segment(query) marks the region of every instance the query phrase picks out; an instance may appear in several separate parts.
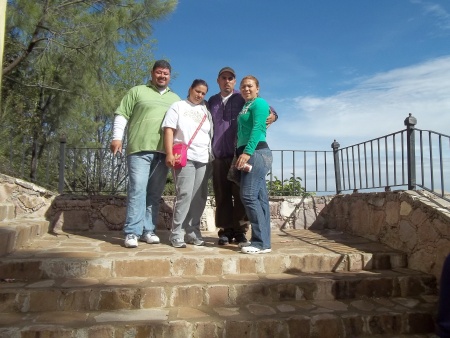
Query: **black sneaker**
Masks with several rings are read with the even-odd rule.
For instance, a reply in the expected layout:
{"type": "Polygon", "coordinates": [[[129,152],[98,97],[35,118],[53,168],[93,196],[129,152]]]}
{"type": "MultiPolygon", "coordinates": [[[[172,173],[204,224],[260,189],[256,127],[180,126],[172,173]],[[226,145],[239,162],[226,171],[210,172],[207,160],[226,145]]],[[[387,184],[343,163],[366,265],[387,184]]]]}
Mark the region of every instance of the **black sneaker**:
{"type": "Polygon", "coordinates": [[[240,233],[242,234],[236,234],[234,240],[235,243],[239,244],[243,243],[247,243],[248,241],[244,234],[240,233]]]}
{"type": "Polygon", "coordinates": [[[219,238],[218,243],[218,245],[225,245],[229,244],[230,240],[227,236],[223,235],[222,234],[219,238]]]}

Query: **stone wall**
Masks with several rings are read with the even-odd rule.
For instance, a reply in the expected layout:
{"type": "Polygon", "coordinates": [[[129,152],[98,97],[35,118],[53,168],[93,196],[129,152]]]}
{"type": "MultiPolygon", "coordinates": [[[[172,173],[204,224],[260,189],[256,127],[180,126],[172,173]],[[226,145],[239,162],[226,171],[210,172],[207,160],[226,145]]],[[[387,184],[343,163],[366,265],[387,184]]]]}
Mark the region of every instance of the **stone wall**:
{"type": "Polygon", "coordinates": [[[0,174],[0,205],[4,206],[3,210],[12,210],[7,212],[4,219],[10,219],[24,217],[33,217],[40,218],[45,217],[48,212],[51,208],[54,198],[58,195],[43,188],[28,182],[8,176],[0,174]]]}
{"type": "Polygon", "coordinates": [[[357,193],[346,195],[336,195],[326,207],[321,210],[317,225],[330,229],[334,229],[366,238],[383,243],[391,247],[408,253],[408,267],[438,276],[440,276],[444,260],[450,252],[450,218],[449,203],[424,192],[416,191],[393,191],[395,192],[371,193],[357,193]]]}
{"type": "MultiPolygon", "coordinates": [[[[86,196],[62,195],[55,198],[47,216],[52,220],[52,231],[97,231],[122,230],[125,218],[126,208],[126,196],[86,196]]],[[[278,198],[270,199],[272,227],[283,228],[308,229],[314,224],[314,228],[319,228],[324,221],[320,216],[320,212],[332,200],[333,196],[302,199],[294,197],[278,198]]],[[[160,205],[160,211],[157,229],[170,229],[173,210],[174,197],[162,197],[160,205]]],[[[207,199],[206,207],[201,220],[201,229],[208,231],[216,231],[214,218],[215,202],[214,196],[207,199]]]]}
{"type": "MultiPolygon", "coordinates": [[[[448,203],[423,192],[407,191],[395,191],[379,193],[355,193],[347,195],[325,196],[316,196],[307,198],[291,197],[281,197],[271,198],[270,202],[272,227],[282,229],[332,229],[360,236],[389,245],[408,254],[410,268],[433,274],[439,278],[444,259],[450,252],[450,214],[448,203]]],[[[51,222],[49,231],[58,232],[91,231],[95,232],[120,231],[124,225],[126,206],[126,196],[89,196],[57,195],[35,185],[0,174],[0,204],[13,205],[14,217],[26,217],[45,218],[51,222]]],[[[161,201],[158,225],[158,229],[169,229],[172,217],[173,197],[165,197],[161,201]]],[[[202,218],[202,230],[215,231],[214,219],[215,199],[210,198],[202,218]]]]}
{"type": "MultiPolygon", "coordinates": [[[[124,224],[126,212],[126,196],[86,196],[62,195],[55,198],[53,205],[49,210],[48,215],[52,221],[52,231],[56,232],[67,231],[87,231],[102,232],[114,230],[122,230],[124,224]]],[[[158,217],[157,229],[170,229],[172,217],[174,197],[163,197],[160,203],[160,211],[158,217]]],[[[206,208],[203,214],[201,222],[202,230],[214,231],[215,228],[214,223],[214,212],[213,199],[208,199],[206,208]]]]}

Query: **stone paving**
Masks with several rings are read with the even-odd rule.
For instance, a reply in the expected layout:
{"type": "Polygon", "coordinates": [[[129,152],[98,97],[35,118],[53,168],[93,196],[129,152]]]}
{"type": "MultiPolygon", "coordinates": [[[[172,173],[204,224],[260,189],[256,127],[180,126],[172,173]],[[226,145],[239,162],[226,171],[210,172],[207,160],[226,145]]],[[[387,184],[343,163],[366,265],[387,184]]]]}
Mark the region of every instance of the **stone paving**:
{"type": "Polygon", "coordinates": [[[190,245],[184,249],[177,249],[168,245],[168,231],[158,232],[163,244],[151,245],[142,242],[137,249],[124,248],[122,235],[118,232],[100,233],[46,234],[38,237],[24,248],[3,257],[0,263],[0,337],[116,337],[321,337],[433,337],[433,318],[436,308],[436,282],[433,277],[407,268],[405,254],[378,243],[336,231],[289,230],[272,232],[272,253],[260,255],[247,255],[240,253],[236,245],[216,246],[216,233],[203,233],[207,244],[204,248],[190,245]]]}
{"type": "MultiPolygon", "coordinates": [[[[8,256],[9,259],[41,258],[58,257],[76,257],[93,259],[98,258],[107,258],[127,257],[131,258],[148,257],[179,257],[203,255],[218,257],[249,256],[241,254],[239,248],[233,244],[222,246],[216,244],[217,239],[215,233],[203,233],[207,246],[201,247],[190,245],[185,248],[172,248],[168,242],[169,231],[158,231],[162,243],[157,245],[150,245],[140,241],[138,248],[131,249],[123,247],[123,236],[120,232],[98,233],[65,233],[56,235],[46,234],[36,238],[33,242],[8,256]]],[[[334,230],[311,231],[305,230],[289,230],[285,231],[273,230],[272,235],[272,252],[268,255],[258,255],[258,257],[271,256],[279,254],[292,255],[316,254],[323,255],[344,255],[349,256],[354,255],[367,256],[365,269],[371,268],[370,258],[377,256],[391,259],[392,266],[402,266],[406,265],[404,253],[392,249],[387,246],[361,237],[353,236],[334,230]]],[[[344,267],[336,266],[336,269],[347,269],[344,267]]]]}

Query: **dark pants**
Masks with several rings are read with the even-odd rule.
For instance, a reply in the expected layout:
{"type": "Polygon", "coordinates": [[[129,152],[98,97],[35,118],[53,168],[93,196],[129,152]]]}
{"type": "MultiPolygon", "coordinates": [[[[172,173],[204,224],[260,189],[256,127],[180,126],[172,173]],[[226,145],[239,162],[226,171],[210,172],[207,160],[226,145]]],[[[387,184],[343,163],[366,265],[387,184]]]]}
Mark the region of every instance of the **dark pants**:
{"type": "Polygon", "coordinates": [[[227,179],[227,175],[233,158],[216,159],[213,162],[213,186],[216,204],[215,221],[216,227],[221,229],[219,231],[219,236],[224,235],[232,239],[237,234],[245,234],[248,229],[248,224],[244,207],[240,198],[240,191],[239,186],[227,179]]]}
{"type": "Polygon", "coordinates": [[[437,333],[439,337],[444,338],[450,338],[450,255],[448,255],[444,263],[441,278],[440,287],[439,308],[437,320],[437,333]]]}

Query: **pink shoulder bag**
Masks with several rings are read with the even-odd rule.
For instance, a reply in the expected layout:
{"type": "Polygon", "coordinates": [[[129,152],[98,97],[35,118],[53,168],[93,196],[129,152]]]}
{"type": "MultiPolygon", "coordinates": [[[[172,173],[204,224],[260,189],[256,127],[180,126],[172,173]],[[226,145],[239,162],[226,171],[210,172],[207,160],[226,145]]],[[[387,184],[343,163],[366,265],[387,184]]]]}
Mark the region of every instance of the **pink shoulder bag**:
{"type": "Polygon", "coordinates": [[[186,145],[182,143],[178,143],[173,145],[173,147],[172,152],[174,156],[179,155],[179,157],[175,159],[175,163],[174,168],[177,169],[186,166],[187,160],[187,151],[196,135],[204,122],[206,119],[206,114],[205,114],[202,120],[197,128],[195,132],[189,141],[190,142],[186,145]]]}

